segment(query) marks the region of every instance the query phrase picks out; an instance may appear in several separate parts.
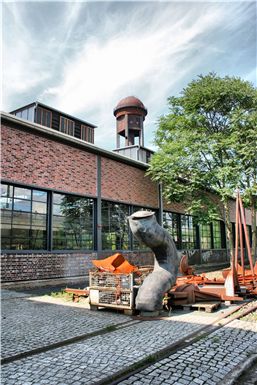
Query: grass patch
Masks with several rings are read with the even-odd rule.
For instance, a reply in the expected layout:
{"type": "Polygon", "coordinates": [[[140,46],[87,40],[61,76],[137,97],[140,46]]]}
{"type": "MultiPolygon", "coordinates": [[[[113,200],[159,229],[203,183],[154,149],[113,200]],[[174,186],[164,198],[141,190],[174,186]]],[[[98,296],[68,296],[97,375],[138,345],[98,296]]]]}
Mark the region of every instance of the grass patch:
{"type": "Polygon", "coordinates": [[[73,296],[73,294],[72,293],[68,293],[63,290],[56,292],[52,292],[48,295],[51,295],[49,296],[55,299],[61,299],[68,302],[72,302],[73,296]]]}

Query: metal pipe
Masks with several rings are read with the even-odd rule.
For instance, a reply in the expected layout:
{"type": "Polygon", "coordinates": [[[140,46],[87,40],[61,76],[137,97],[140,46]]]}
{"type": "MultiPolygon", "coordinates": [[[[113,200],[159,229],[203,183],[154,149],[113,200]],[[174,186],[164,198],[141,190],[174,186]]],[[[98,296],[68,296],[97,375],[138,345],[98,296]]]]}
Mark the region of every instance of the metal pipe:
{"type": "Polygon", "coordinates": [[[235,264],[237,270],[238,264],[238,238],[239,222],[239,205],[238,194],[237,192],[236,207],[236,224],[235,245],[235,264]]]}
{"type": "Polygon", "coordinates": [[[136,309],[143,311],[156,311],[162,309],[162,301],[164,293],[166,292],[175,284],[178,271],[179,260],[175,244],[170,234],[157,223],[154,212],[144,211],[139,211],[128,217],[131,230],[133,234],[139,241],[149,247],[153,251],[155,256],[154,261],[154,269],[152,273],[147,276],[139,290],[136,299],[136,309]]]}
{"type": "Polygon", "coordinates": [[[238,227],[239,225],[240,240],[240,247],[241,263],[243,279],[243,284],[245,284],[245,274],[244,257],[244,247],[243,242],[242,225],[240,216],[240,212],[238,218],[239,218],[238,227]]]}
{"type": "Polygon", "coordinates": [[[245,238],[247,250],[249,262],[250,263],[251,273],[253,276],[255,275],[254,270],[251,253],[250,244],[248,235],[247,231],[245,215],[244,216],[244,211],[242,201],[240,195],[239,196],[239,204],[241,213],[241,217],[244,229],[245,238]]]}

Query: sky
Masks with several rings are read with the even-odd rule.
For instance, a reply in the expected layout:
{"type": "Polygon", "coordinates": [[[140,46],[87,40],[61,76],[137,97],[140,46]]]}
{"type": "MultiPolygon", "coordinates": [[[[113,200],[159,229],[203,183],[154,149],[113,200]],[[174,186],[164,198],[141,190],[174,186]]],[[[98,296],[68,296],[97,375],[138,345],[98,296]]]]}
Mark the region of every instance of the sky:
{"type": "Polygon", "coordinates": [[[138,97],[149,110],[145,120],[145,146],[154,149],[153,141],[159,117],[168,112],[167,97],[178,96],[186,85],[199,76],[214,72],[223,77],[227,75],[239,77],[256,85],[256,1],[220,1],[174,1],[104,1],[52,2],[38,1],[16,2],[2,1],[2,110],[7,112],[37,100],[48,105],[96,125],[95,136],[95,145],[110,150],[115,149],[116,125],[113,109],[122,98],[131,95],[138,97]]]}

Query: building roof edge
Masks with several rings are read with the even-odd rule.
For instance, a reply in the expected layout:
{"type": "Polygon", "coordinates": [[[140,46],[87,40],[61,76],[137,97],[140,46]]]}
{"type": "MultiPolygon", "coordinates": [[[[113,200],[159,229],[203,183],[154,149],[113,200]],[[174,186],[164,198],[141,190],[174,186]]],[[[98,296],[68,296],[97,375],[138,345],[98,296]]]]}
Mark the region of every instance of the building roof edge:
{"type": "Polygon", "coordinates": [[[43,126],[39,124],[30,122],[30,121],[19,118],[12,114],[1,111],[1,121],[8,121],[12,123],[17,124],[28,129],[28,128],[42,134],[44,134],[56,140],[62,141],[74,146],[77,146],[85,149],[92,153],[110,158],[117,161],[131,165],[138,168],[145,169],[145,170],[149,167],[146,163],[138,161],[116,153],[112,151],[106,150],[96,146],[95,145],[77,138],[71,136],[56,130],[43,126]]]}

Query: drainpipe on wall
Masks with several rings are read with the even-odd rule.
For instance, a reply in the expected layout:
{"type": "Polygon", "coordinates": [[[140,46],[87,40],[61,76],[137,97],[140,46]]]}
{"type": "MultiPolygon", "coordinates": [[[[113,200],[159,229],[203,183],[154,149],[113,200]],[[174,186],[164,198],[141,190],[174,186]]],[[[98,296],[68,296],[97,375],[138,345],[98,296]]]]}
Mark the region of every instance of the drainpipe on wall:
{"type": "Polygon", "coordinates": [[[97,157],[97,203],[96,222],[96,243],[97,253],[97,257],[99,257],[99,253],[103,252],[102,251],[102,226],[101,207],[101,158],[98,154],[97,157]]]}
{"type": "Polygon", "coordinates": [[[159,182],[158,187],[158,196],[159,204],[158,202],[159,208],[159,216],[158,221],[160,226],[163,226],[163,204],[162,187],[162,182],[159,182]]]}

